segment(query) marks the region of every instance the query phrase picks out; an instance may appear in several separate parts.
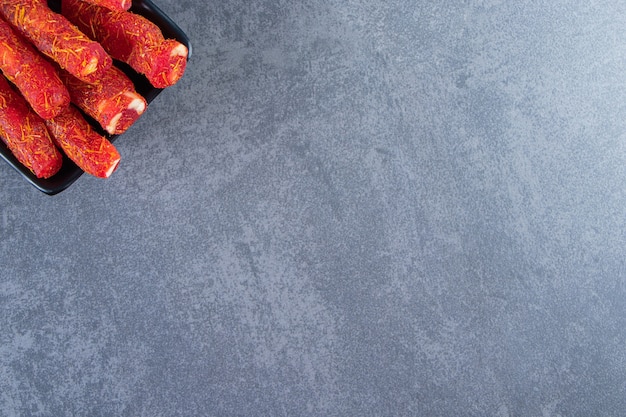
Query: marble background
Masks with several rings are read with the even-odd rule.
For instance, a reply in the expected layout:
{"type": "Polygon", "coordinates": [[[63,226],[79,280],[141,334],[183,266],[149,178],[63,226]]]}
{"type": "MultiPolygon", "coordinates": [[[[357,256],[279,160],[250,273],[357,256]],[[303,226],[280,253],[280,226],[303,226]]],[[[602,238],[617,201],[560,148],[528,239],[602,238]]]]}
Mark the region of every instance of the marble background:
{"type": "Polygon", "coordinates": [[[0,173],[0,416],[624,416],[626,405],[626,4],[609,1],[390,0],[244,1],[157,0],[157,4],[192,38],[193,58],[182,82],[161,94],[140,121],[115,143],[124,160],[111,179],[105,181],[85,176],[63,193],[50,197],[33,188],[3,162],[0,173]]]}

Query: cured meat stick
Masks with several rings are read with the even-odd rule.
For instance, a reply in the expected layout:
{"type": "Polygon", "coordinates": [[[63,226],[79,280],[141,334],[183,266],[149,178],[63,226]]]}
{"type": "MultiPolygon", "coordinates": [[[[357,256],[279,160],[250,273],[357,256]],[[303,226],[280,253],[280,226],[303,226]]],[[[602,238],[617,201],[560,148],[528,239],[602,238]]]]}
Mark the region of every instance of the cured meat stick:
{"type": "Polygon", "coordinates": [[[163,88],[173,85],[178,81],[185,71],[188,53],[187,47],[176,40],[164,38],[158,26],[138,14],[124,11],[114,11],[78,0],[62,0],[62,13],[83,32],[93,39],[99,42],[112,57],[128,64],[137,72],[145,75],[154,87],[163,88]]]}
{"type": "Polygon", "coordinates": [[[112,59],[98,43],[90,39],[60,14],[53,12],[43,0],[0,0],[0,14],[24,36],[33,43],[38,50],[56,62],[64,69],[83,81],[91,83],[97,81],[112,64],[112,59]]]}
{"type": "Polygon", "coordinates": [[[60,76],[70,92],[71,101],[100,124],[109,134],[120,134],[126,131],[143,113],[147,106],[146,100],[136,92],[132,81],[120,70],[113,65],[104,75],[102,79],[93,84],[84,83],[61,69],[60,76]]]}
{"type": "Polygon", "coordinates": [[[88,3],[105,7],[112,10],[129,10],[132,5],[132,0],[84,0],[88,3]]]}
{"type": "Polygon", "coordinates": [[[51,118],[58,114],[61,110],[69,105],[70,99],[69,93],[61,81],[54,66],[49,62],[27,41],[23,38],[4,20],[0,19],[0,69],[3,73],[20,91],[22,95],[38,115],[45,119],[51,118]]]}
{"type": "Polygon", "coordinates": [[[100,178],[108,178],[116,169],[120,160],[120,154],[110,141],[97,133],[93,129],[76,108],[71,105],[54,118],[45,122],[54,141],[77,166],[87,173],[100,178]]]}
{"type": "Polygon", "coordinates": [[[62,165],[62,155],[55,146],[42,119],[30,109],[27,103],[19,93],[12,88],[4,77],[0,75],[0,137],[19,162],[29,169],[37,178],[49,178],[58,172],[62,165]]]}

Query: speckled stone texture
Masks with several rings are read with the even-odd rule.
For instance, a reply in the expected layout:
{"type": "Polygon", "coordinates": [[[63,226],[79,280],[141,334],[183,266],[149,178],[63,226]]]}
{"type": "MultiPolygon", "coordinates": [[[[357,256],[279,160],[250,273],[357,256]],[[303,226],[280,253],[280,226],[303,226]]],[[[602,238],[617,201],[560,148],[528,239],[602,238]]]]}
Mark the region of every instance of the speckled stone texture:
{"type": "Polygon", "coordinates": [[[115,143],[124,158],[114,177],[104,181],[84,176],[65,192],[51,198],[37,191],[4,163],[0,165],[0,416],[146,416],[625,416],[626,402],[626,3],[611,1],[421,1],[393,0],[243,1],[157,0],[157,4],[190,35],[194,55],[183,80],[159,96],[139,122],[115,143]]]}

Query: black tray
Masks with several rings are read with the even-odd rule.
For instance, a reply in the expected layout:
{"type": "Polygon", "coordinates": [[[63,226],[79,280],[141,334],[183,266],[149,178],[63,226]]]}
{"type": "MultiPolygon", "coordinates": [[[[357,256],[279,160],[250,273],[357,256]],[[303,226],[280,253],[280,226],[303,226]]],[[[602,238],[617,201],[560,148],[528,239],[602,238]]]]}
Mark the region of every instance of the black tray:
{"type": "MultiPolygon", "coordinates": [[[[64,156],[62,169],[56,174],[47,180],[38,178],[18,162],[2,141],[0,141],[0,156],[32,185],[46,194],[53,195],[63,191],[78,179],[84,172],[70,160],[64,156]]],[[[189,50],[188,58],[191,58],[191,45],[187,36],[174,22],[149,0],[133,0],[131,11],[143,16],[157,25],[161,30],[166,38],[173,38],[185,45],[189,50]]],[[[152,86],[144,76],[137,73],[128,66],[118,61],[114,64],[124,71],[134,83],[137,92],[145,98],[149,105],[163,90],[152,86]]],[[[113,142],[121,135],[108,135],[94,122],[90,120],[94,128],[113,142]]],[[[60,11],[60,0],[48,0],[49,6],[56,11],[60,11]]]]}

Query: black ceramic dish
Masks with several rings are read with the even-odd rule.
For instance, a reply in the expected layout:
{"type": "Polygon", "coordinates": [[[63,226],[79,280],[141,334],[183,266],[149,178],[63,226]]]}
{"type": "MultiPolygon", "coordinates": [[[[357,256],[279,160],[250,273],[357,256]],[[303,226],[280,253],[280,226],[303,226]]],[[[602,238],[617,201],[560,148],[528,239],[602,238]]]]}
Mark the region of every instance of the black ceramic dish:
{"type": "MultiPolygon", "coordinates": [[[[54,195],[64,190],[77,180],[84,172],[65,156],[60,171],[49,179],[40,179],[35,176],[15,159],[4,143],[0,140],[0,156],[30,183],[45,194],[54,195]]],[[[191,57],[191,47],[188,37],[174,22],[149,0],[133,0],[131,11],[143,16],[157,25],[161,30],[166,38],[173,38],[184,44],[189,50],[189,57],[191,57]]],[[[138,74],[125,64],[118,62],[114,63],[125,72],[134,83],[137,92],[143,96],[149,104],[164,90],[153,87],[144,76],[138,74]]],[[[48,2],[51,8],[56,11],[60,11],[60,0],[49,0],[48,2]]],[[[120,136],[118,135],[106,135],[112,143],[120,136]]],[[[105,134],[97,124],[91,123],[100,133],[105,134]]]]}

